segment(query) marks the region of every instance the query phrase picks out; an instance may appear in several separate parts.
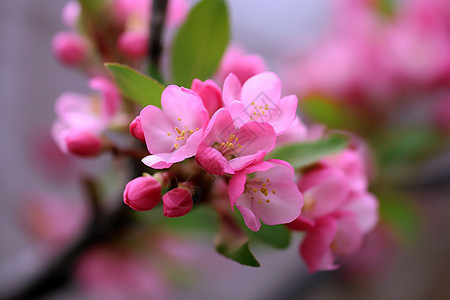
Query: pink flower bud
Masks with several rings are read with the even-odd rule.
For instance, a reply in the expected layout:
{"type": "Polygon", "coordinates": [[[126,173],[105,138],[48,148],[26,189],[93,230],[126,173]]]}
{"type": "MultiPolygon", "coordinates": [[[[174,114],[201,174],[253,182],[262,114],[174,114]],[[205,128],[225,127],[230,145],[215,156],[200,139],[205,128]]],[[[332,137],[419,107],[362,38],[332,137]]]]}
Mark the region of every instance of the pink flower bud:
{"type": "Polygon", "coordinates": [[[75,29],[77,26],[77,22],[81,12],[81,8],[78,2],[76,1],[68,1],[64,6],[62,12],[62,19],[64,23],[67,27],[71,29],[75,29]]]}
{"type": "Polygon", "coordinates": [[[97,136],[87,131],[72,131],[65,136],[64,140],[66,144],[68,152],[78,156],[87,157],[94,156],[100,153],[102,147],[102,143],[101,139],[97,136]]]}
{"type": "Polygon", "coordinates": [[[179,217],[184,215],[188,213],[193,207],[193,202],[192,197],[190,191],[185,188],[178,187],[178,188],[173,189],[166,193],[163,197],[163,209],[165,217],[179,217]]]}
{"type": "Polygon", "coordinates": [[[53,37],[52,44],[53,52],[61,63],[70,66],[76,66],[82,63],[86,59],[88,52],[88,47],[87,43],[82,36],[75,33],[67,32],[60,32],[53,37]]]}
{"type": "Polygon", "coordinates": [[[132,136],[145,143],[145,138],[140,119],[140,116],[137,116],[131,123],[129,127],[129,131],[132,136]]]}
{"type": "Polygon", "coordinates": [[[128,205],[131,208],[137,211],[145,211],[153,209],[161,200],[161,184],[157,180],[150,176],[143,176],[134,179],[128,182],[123,193],[123,197],[124,203],[128,205]]]}
{"type": "Polygon", "coordinates": [[[126,31],[119,37],[118,44],[118,49],[125,55],[129,58],[136,59],[141,59],[145,57],[147,53],[148,37],[148,33],[141,31],[126,31]]]}

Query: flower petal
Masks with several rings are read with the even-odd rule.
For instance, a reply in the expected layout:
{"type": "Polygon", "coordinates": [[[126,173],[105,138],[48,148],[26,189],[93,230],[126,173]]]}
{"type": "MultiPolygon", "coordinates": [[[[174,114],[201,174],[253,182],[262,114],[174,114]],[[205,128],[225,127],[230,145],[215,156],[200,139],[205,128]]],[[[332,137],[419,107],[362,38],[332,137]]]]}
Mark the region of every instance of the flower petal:
{"type": "Polygon", "coordinates": [[[252,199],[248,197],[246,193],[245,193],[241,195],[241,197],[237,200],[236,205],[237,207],[241,213],[244,219],[244,221],[248,228],[253,231],[257,231],[261,228],[261,223],[259,219],[253,210],[253,203],[252,199]]]}
{"type": "Polygon", "coordinates": [[[147,146],[147,148],[151,154],[167,153],[174,150],[174,144],[178,142],[175,139],[177,135],[175,131],[175,127],[173,123],[162,110],[152,105],[149,105],[142,110],[140,114],[140,118],[147,146]]]}
{"type": "Polygon", "coordinates": [[[225,80],[223,86],[223,92],[222,90],[223,100],[226,108],[232,102],[240,99],[240,97],[242,86],[239,80],[234,74],[230,73],[225,80]]]}
{"type": "Polygon", "coordinates": [[[243,84],[240,97],[240,100],[247,106],[262,96],[266,97],[270,101],[274,103],[278,103],[280,99],[281,95],[281,82],[277,75],[272,72],[264,72],[254,76],[250,78],[243,84]]]}

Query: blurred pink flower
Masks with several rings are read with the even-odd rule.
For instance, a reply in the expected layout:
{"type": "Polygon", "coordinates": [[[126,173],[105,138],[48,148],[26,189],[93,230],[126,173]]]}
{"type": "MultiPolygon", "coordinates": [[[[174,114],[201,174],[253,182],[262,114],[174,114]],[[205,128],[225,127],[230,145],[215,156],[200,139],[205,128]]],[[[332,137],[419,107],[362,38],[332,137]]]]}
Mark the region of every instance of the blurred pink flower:
{"type": "Polygon", "coordinates": [[[52,46],[53,52],[60,62],[68,66],[78,66],[85,62],[88,56],[89,48],[88,42],[82,36],[77,33],[69,32],[60,32],[54,36],[52,42],[52,46]]]}
{"type": "Polygon", "coordinates": [[[124,190],[123,195],[123,201],[131,208],[138,211],[145,211],[153,209],[161,200],[161,183],[159,182],[150,175],[149,175],[136,178],[128,182],[124,190]]]}
{"type": "Polygon", "coordinates": [[[230,46],[226,51],[222,58],[219,68],[216,75],[217,80],[219,83],[223,83],[227,76],[232,73],[237,77],[242,84],[246,81],[251,77],[267,70],[265,63],[262,57],[258,55],[252,54],[246,54],[243,49],[237,46],[230,46]]]}

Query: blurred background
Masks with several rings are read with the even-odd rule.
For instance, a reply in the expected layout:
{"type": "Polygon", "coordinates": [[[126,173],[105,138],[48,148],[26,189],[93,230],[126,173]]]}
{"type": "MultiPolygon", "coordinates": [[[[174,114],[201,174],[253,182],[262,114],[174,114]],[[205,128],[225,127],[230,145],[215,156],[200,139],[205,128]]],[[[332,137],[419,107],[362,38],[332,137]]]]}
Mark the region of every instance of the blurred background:
{"type": "MultiPolygon", "coordinates": [[[[160,282],[158,275],[164,267],[155,262],[154,274],[156,285],[151,291],[161,299],[359,299],[443,299],[450,297],[450,287],[446,279],[450,274],[450,217],[450,146],[450,6],[446,1],[404,0],[392,6],[390,1],[341,1],[273,0],[229,1],[234,41],[248,52],[261,55],[270,69],[280,75],[285,91],[296,93],[303,101],[299,106],[300,113],[311,122],[320,122],[341,130],[350,130],[367,140],[374,153],[373,188],[383,206],[381,224],[366,240],[359,255],[347,258],[340,270],[309,275],[297,254],[300,236],[295,235],[289,250],[276,251],[255,247],[255,252],[263,267],[257,269],[241,266],[216,254],[209,237],[199,236],[175,240],[188,250],[173,255],[186,262],[185,273],[176,285],[160,282]]],[[[0,295],[18,288],[35,275],[67,244],[67,239],[80,231],[89,214],[83,199],[83,189],[79,178],[99,174],[113,162],[111,157],[94,160],[69,159],[59,152],[50,136],[51,125],[55,118],[53,106],[58,96],[65,91],[88,92],[85,76],[58,64],[50,47],[53,35],[64,28],[61,17],[64,0],[16,1],[0,0],[0,132],[1,150],[0,189],[2,196],[0,211],[0,295]]],[[[88,295],[79,288],[80,283],[73,283],[45,299],[96,299],[94,293],[88,295]]],[[[122,190],[125,183],[118,178],[110,178],[111,187],[108,192],[113,195],[122,190]]],[[[181,248],[166,242],[166,251],[181,248]]]]}

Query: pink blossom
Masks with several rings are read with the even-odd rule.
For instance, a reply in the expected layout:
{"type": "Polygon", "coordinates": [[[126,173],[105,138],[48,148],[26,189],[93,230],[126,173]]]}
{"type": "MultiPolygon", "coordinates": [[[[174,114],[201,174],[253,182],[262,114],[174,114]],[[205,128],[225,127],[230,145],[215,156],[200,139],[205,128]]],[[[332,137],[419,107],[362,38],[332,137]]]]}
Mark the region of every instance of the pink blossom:
{"type": "Polygon", "coordinates": [[[187,1],[185,0],[169,0],[168,4],[167,11],[166,21],[169,26],[177,26],[181,24],[185,19],[189,11],[189,5],[187,1]]]}
{"type": "Polygon", "coordinates": [[[184,215],[191,211],[193,207],[192,192],[188,187],[181,186],[173,189],[164,194],[163,199],[163,209],[165,217],[179,217],[184,215]]]}
{"type": "Polygon", "coordinates": [[[72,29],[76,29],[78,20],[79,17],[81,12],[81,8],[78,2],[73,0],[68,2],[64,5],[62,12],[62,19],[64,23],[68,28],[72,29]]]}
{"type": "Polygon", "coordinates": [[[123,202],[133,209],[139,211],[145,211],[153,209],[161,200],[161,184],[155,179],[149,175],[147,176],[142,176],[134,179],[127,183],[123,193],[123,202]]]}
{"type": "Polygon", "coordinates": [[[75,276],[82,289],[91,297],[95,299],[128,300],[126,299],[168,299],[169,288],[165,280],[161,275],[147,260],[125,250],[120,250],[103,247],[96,247],[82,256],[76,268],[75,276]]]}
{"type": "Polygon", "coordinates": [[[145,157],[142,161],[150,167],[160,169],[169,167],[174,163],[179,162],[196,154],[198,146],[202,142],[203,130],[208,121],[208,113],[204,106],[201,98],[195,93],[188,89],[171,85],[162,92],[161,103],[163,110],[151,105],[144,108],[140,114],[140,118],[148,150],[152,155],[145,157]]]}
{"type": "Polygon", "coordinates": [[[140,119],[140,116],[136,116],[130,124],[129,129],[130,134],[137,139],[143,142],[145,142],[145,138],[140,119]]]}
{"type": "Polygon", "coordinates": [[[299,216],[303,205],[303,197],[293,181],[294,171],[292,167],[287,162],[279,160],[271,160],[253,165],[233,176],[229,183],[228,191],[231,207],[235,205],[240,211],[248,228],[254,231],[258,231],[261,226],[261,221],[268,225],[284,224],[292,221],[299,216]],[[254,178],[247,178],[247,174],[254,173],[254,178]]]}
{"type": "Polygon", "coordinates": [[[196,158],[197,163],[209,173],[217,175],[222,175],[225,173],[233,174],[237,171],[239,171],[254,163],[262,160],[265,154],[269,152],[274,148],[276,140],[274,131],[269,124],[260,122],[249,122],[238,128],[234,122],[228,110],[223,107],[214,114],[205,130],[203,141],[199,146],[196,158]]]}
{"type": "Polygon", "coordinates": [[[293,123],[292,123],[284,133],[278,136],[277,137],[277,146],[279,146],[285,144],[290,144],[294,143],[305,142],[309,140],[308,133],[308,129],[302,122],[298,116],[297,116],[293,123]]]}
{"type": "Polygon", "coordinates": [[[220,108],[223,106],[222,102],[221,91],[215,82],[209,79],[203,82],[195,78],[192,83],[191,89],[199,95],[202,99],[204,105],[208,112],[210,117],[220,108]]]}
{"type": "Polygon", "coordinates": [[[67,147],[68,152],[75,155],[83,157],[90,157],[98,155],[102,149],[102,140],[98,137],[88,131],[66,130],[63,135],[63,138],[67,147]]]}
{"type": "Polygon", "coordinates": [[[88,53],[88,44],[86,40],[80,35],[76,33],[68,32],[60,32],[55,35],[52,41],[52,46],[53,52],[60,62],[68,66],[77,66],[83,63],[87,59],[88,53]]]}
{"type": "Polygon", "coordinates": [[[129,58],[138,60],[142,59],[147,55],[148,45],[148,41],[149,37],[147,32],[138,30],[130,30],[122,33],[119,38],[117,42],[118,49],[125,55],[129,58]]]}
{"type": "Polygon", "coordinates": [[[243,49],[237,46],[230,46],[227,50],[223,56],[222,60],[219,67],[216,77],[219,83],[223,82],[230,73],[233,73],[239,80],[242,84],[246,81],[251,77],[258,74],[263,72],[267,69],[264,61],[262,57],[258,55],[252,54],[246,54],[243,49]]]}
{"type": "Polygon", "coordinates": [[[284,133],[295,120],[298,101],[296,95],[291,95],[281,98],[281,81],[273,72],[264,72],[249,78],[242,86],[239,80],[235,75],[231,74],[225,79],[223,90],[223,100],[225,105],[229,110],[235,122],[242,124],[252,121],[265,122],[270,124],[274,129],[277,135],[284,133]]]}
{"type": "Polygon", "coordinates": [[[84,143],[95,145],[98,149],[98,143],[94,141],[94,136],[98,138],[109,125],[112,124],[119,111],[121,99],[117,90],[113,84],[108,79],[101,77],[95,77],[89,81],[90,87],[99,91],[102,97],[90,96],[73,93],[63,93],[57,100],[55,104],[55,111],[58,118],[54,123],[52,129],[52,134],[59,148],[65,153],[70,152],[67,146],[68,136],[76,137],[74,146],[81,145],[84,143]],[[80,144],[79,138],[83,136],[87,138],[80,144]]]}

